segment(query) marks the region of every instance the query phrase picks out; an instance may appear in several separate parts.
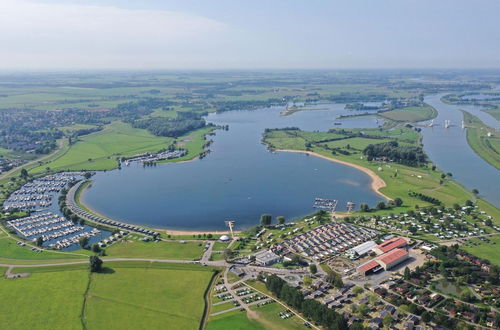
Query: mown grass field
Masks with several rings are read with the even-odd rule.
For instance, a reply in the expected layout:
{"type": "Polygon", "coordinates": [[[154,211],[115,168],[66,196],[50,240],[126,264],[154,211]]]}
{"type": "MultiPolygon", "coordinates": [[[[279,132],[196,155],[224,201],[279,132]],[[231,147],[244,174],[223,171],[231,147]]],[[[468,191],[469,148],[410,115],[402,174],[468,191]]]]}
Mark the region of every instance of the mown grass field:
{"type": "Polygon", "coordinates": [[[149,329],[163,329],[167,328],[186,329],[198,329],[200,324],[204,307],[203,295],[212,277],[212,273],[201,268],[197,270],[188,270],[124,268],[115,267],[112,273],[93,274],[88,292],[84,315],[84,321],[88,328],[117,329],[128,329],[132,328],[149,329]]]}
{"type": "Polygon", "coordinates": [[[303,321],[296,316],[291,317],[286,319],[282,319],[279,315],[280,312],[283,312],[287,309],[281,305],[277,303],[273,303],[261,307],[253,306],[250,308],[257,313],[258,316],[257,321],[266,326],[267,329],[284,329],[282,330],[291,329],[305,329],[307,328],[303,325],[303,321]]]}
{"type": "MultiPolygon", "coordinates": [[[[15,273],[31,272],[30,277],[11,279],[0,278],[0,288],[3,303],[0,312],[0,324],[7,329],[82,329],[84,323],[86,328],[93,329],[161,329],[165,328],[188,329],[199,329],[205,303],[203,297],[212,277],[212,268],[193,265],[167,264],[144,262],[105,262],[105,272],[89,274],[88,264],[52,266],[45,266],[33,268],[14,268],[15,273]]],[[[5,273],[3,267],[0,272],[5,273]]]]}
{"type": "Polygon", "coordinates": [[[112,257],[144,258],[154,258],[180,260],[192,260],[202,257],[204,245],[203,242],[187,242],[183,243],[177,242],[154,242],[130,241],[125,239],[110,246],[106,251],[107,256],[112,257]]]}
{"type": "Polygon", "coordinates": [[[495,235],[493,236],[488,236],[488,240],[489,239],[496,244],[484,242],[475,238],[474,241],[479,245],[475,246],[470,246],[468,245],[460,247],[466,251],[481,258],[487,259],[492,263],[500,267],[500,254],[498,253],[500,246],[500,235],[495,235]]]}
{"type": "Polygon", "coordinates": [[[425,120],[429,120],[437,117],[437,111],[433,108],[427,105],[422,107],[407,107],[395,110],[383,112],[379,114],[379,116],[396,121],[403,122],[416,122],[425,120]]]}
{"type": "Polygon", "coordinates": [[[210,330],[263,330],[267,328],[258,323],[249,319],[244,311],[237,310],[215,316],[210,318],[205,329],[210,330]]]}
{"type": "Polygon", "coordinates": [[[464,116],[464,120],[467,127],[467,140],[471,148],[482,158],[496,168],[500,170],[500,137],[496,131],[486,125],[478,118],[463,110],[464,116]],[[490,138],[488,135],[489,132],[493,134],[490,138]]]}
{"type": "Polygon", "coordinates": [[[166,147],[171,143],[173,139],[164,137],[157,137],[151,134],[147,130],[133,128],[129,125],[121,122],[115,122],[110,125],[100,132],[81,137],[79,141],[69,147],[69,149],[58,157],[50,162],[31,170],[30,173],[37,173],[45,171],[48,166],[52,171],[71,170],[109,170],[117,167],[116,157],[131,156],[146,152],[155,152],[166,147]]]}
{"type": "Polygon", "coordinates": [[[0,323],[4,329],[82,329],[80,317],[83,305],[83,300],[89,277],[88,270],[68,270],[59,272],[43,273],[33,273],[28,278],[10,279],[0,278],[0,289],[2,300],[2,307],[0,311],[0,323]]]}

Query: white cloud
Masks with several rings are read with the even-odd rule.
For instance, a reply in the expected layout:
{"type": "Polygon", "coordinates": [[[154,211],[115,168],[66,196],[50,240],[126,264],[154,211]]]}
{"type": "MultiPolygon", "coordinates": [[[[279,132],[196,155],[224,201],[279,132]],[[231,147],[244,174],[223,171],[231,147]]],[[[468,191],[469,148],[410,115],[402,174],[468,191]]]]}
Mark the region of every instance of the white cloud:
{"type": "Polygon", "coordinates": [[[134,10],[107,6],[39,3],[28,1],[0,0],[0,68],[123,68],[174,67],[183,66],[183,57],[188,58],[192,52],[203,49],[210,53],[226,38],[227,26],[215,20],[180,12],[152,10],[134,10]]]}

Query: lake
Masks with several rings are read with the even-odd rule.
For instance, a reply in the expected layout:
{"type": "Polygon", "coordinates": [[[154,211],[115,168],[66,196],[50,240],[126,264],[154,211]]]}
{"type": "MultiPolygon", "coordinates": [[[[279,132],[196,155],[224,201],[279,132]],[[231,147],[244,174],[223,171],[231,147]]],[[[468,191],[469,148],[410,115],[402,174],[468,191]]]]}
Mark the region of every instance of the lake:
{"type": "Polygon", "coordinates": [[[334,126],[336,116],[349,113],[343,104],[322,105],[324,110],[298,112],[290,116],[280,116],[282,107],[245,111],[234,111],[208,115],[207,121],[220,125],[229,125],[229,131],[218,130],[210,149],[211,153],[203,159],[189,162],[164,164],[145,168],[138,164],[123,167],[119,170],[96,173],[93,185],[83,196],[83,202],[96,211],[108,217],[127,222],[160,228],[200,230],[226,230],[224,222],[229,219],[236,221],[236,228],[241,229],[258,224],[261,213],[269,213],[275,216],[282,215],[291,220],[314,212],[312,205],[315,197],[339,199],[338,210],[344,210],[348,201],[373,204],[384,199],[370,189],[371,180],[366,174],[350,167],[312,156],[284,152],[272,153],[260,142],[265,128],[288,127],[295,126],[308,131],[318,130],[325,131],[331,128],[369,128],[376,127],[383,122],[370,117],[343,120],[341,126],[334,126]]]}

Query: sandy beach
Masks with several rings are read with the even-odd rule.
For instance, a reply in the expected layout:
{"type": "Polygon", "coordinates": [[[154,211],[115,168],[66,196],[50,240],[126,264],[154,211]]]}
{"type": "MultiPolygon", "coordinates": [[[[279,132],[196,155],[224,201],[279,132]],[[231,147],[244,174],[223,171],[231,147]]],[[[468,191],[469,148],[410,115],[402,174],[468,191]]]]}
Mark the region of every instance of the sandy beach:
{"type": "Polygon", "coordinates": [[[328,157],[314,152],[308,151],[298,150],[282,149],[278,149],[277,152],[284,152],[301,153],[310,155],[318,157],[327,160],[345,165],[355,168],[367,174],[372,179],[371,185],[371,189],[378,194],[383,197],[389,200],[393,199],[380,192],[380,189],[386,187],[386,184],[376,173],[369,169],[356,164],[351,163],[344,161],[328,157]]]}
{"type": "MultiPolygon", "coordinates": [[[[156,228],[153,230],[164,233],[168,235],[178,236],[195,235],[201,234],[201,235],[205,234],[220,235],[231,235],[230,231],[198,231],[192,230],[194,231],[186,230],[180,230],[162,229],[158,229],[156,228]]],[[[234,231],[234,234],[238,234],[240,232],[238,231],[234,231]]]]}

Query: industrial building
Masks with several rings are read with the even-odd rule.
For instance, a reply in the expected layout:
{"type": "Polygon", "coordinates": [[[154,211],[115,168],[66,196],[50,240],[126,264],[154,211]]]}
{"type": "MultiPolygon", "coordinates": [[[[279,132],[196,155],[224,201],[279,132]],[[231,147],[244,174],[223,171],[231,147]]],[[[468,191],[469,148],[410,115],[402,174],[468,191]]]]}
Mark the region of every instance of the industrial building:
{"type": "Polygon", "coordinates": [[[357,272],[362,275],[365,275],[369,273],[374,273],[382,269],[388,270],[401,263],[409,258],[409,252],[404,249],[396,248],[391,251],[376,258],[358,267],[357,272]]]}
{"type": "Polygon", "coordinates": [[[377,262],[386,270],[390,269],[409,258],[409,253],[408,251],[404,249],[397,248],[377,258],[377,262]]]}
{"type": "Polygon", "coordinates": [[[349,250],[348,253],[350,255],[354,258],[358,258],[367,255],[365,254],[369,254],[376,245],[377,244],[373,241],[368,241],[366,242],[361,244],[349,250]]]}
{"type": "Polygon", "coordinates": [[[277,255],[271,251],[267,250],[265,250],[255,254],[255,261],[258,265],[263,266],[268,266],[280,261],[281,257],[277,255]]]}
{"type": "Polygon", "coordinates": [[[408,245],[408,241],[404,238],[400,237],[394,237],[374,247],[373,246],[373,251],[377,253],[379,255],[381,255],[397,248],[401,248],[406,246],[408,245]]]}

